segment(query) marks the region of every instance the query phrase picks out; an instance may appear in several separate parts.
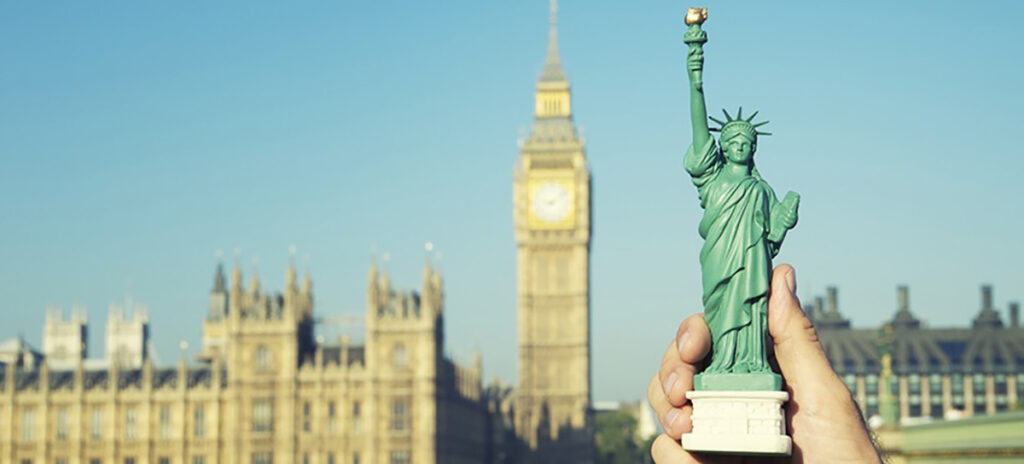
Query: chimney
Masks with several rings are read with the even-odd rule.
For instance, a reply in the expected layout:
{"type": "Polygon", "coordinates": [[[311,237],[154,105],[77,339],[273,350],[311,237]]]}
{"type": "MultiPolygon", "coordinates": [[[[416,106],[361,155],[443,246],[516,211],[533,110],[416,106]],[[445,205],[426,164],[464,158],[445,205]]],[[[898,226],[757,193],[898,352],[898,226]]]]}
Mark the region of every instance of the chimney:
{"type": "Polygon", "coordinates": [[[981,310],[986,311],[992,310],[992,289],[991,285],[981,285],[982,306],[981,310]]]}
{"type": "Polygon", "coordinates": [[[831,286],[826,289],[827,294],[828,308],[828,313],[836,314],[838,313],[837,306],[837,287],[831,286]]]}
{"type": "Polygon", "coordinates": [[[1018,302],[1010,302],[1008,305],[1010,321],[1010,328],[1016,328],[1020,327],[1020,319],[1019,321],[1020,313],[1020,308],[1018,302]]]}
{"type": "Polygon", "coordinates": [[[818,323],[825,315],[825,309],[824,298],[820,296],[814,296],[814,302],[813,309],[814,315],[813,319],[814,323],[818,323]]]}
{"type": "Polygon", "coordinates": [[[898,312],[904,312],[909,311],[909,305],[908,286],[904,285],[897,286],[898,302],[898,312]]]}

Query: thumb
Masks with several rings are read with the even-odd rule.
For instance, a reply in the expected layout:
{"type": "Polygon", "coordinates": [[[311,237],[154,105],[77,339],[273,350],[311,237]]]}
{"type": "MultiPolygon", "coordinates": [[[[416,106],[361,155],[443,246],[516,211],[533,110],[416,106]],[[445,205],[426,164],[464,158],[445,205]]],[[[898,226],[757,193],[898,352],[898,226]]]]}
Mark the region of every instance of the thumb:
{"type": "Polygon", "coordinates": [[[774,269],[771,281],[771,291],[768,304],[768,318],[769,332],[773,339],[775,355],[787,383],[795,387],[800,384],[809,384],[823,381],[823,375],[831,374],[834,378],[834,372],[822,348],[813,325],[804,313],[796,296],[795,270],[789,264],[781,264],[774,269]]]}

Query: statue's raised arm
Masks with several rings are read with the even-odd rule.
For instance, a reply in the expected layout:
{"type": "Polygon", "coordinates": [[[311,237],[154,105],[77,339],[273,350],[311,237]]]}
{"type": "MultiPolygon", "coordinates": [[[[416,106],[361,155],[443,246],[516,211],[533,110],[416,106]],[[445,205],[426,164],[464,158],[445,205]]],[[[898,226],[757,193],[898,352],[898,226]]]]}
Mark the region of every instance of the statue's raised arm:
{"type": "Polygon", "coordinates": [[[707,18],[707,8],[690,8],[686,14],[685,19],[688,29],[684,36],[684,42],[688,45],[687,62],[687,68],[689,80],[691,115],[693,134],[693,146],[699,151],[710,138],[710,135],[702,82],[703,58],[703,45],[707,40],[707,33],[701,29],[701,25],[707,18]]]}

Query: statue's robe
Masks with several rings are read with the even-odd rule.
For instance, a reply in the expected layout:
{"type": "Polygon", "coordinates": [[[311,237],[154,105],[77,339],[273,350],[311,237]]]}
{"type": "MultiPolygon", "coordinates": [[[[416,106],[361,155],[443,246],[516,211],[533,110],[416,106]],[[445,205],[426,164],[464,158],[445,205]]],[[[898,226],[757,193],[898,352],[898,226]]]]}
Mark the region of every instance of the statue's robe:
{"type": "Polygon", "coordinates": [[[765,351],[766,315],[772,263],[771,258],[778,252],[778,244],[769,240],[771,211],[779,204],[773,191],[754,169],[752,175],[727,184],[718,179],[726,160],[712,137],[701,147],[690,146],[683,163],[697,188],[704,214],[698,231],[705,241],[700,254],[703,284],[703,299],[705,318],[712,335],[712,361],[705,372],[770,372],[765,351]]]}

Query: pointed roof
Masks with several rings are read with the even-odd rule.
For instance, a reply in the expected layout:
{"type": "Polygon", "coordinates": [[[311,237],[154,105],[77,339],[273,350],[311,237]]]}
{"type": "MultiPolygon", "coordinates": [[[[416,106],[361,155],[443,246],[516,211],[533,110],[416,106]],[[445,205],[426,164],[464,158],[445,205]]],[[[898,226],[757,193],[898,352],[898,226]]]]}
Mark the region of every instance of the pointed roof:
{"type": "Polygon", "coordinates": [[[225,292],[226,287],[225,280],[225,275],[222,262],[218,261],[216,269],[214,278],[214,282],[212,292],[217,293],[221,293],[225,292]]]}
{"type": "Polygon", "coordinates": [[[289,245],[289,253],[288,266],[286,270],[285,280],[287,289],[292,291],[296,286],[296,281],[297,273],[295,263],[296,245],[289,245]]]}
{"type": "Polygon", "coordinates": [[[568,80],[561,63],[558,52],[557,19],[557,0],[550,0],[550,21],[548,50],[543,69],[539,78],[539,83],[563,83],[568,84],[568,80]]]}
{"type": "Polygon", "coordinates": [[[302,293],[311,293],[312,287],[311,272],[308,266],[307,266],[304,271],[302,283],[302,293]]]}

